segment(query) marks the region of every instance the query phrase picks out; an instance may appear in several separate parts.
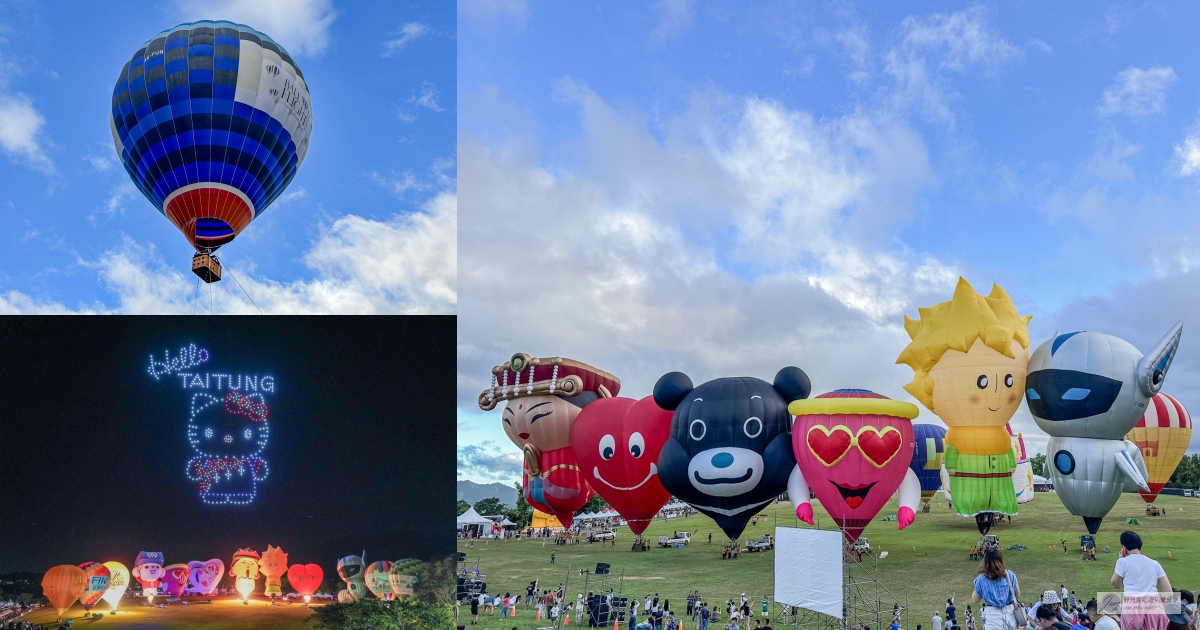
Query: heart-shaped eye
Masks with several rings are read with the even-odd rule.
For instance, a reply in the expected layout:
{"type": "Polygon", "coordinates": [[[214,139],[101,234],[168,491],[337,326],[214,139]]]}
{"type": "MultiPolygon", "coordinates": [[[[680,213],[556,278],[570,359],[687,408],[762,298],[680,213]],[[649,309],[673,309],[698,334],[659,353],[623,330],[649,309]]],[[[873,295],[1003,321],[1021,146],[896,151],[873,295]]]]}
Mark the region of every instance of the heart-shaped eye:
{"type": "Polygon", "coordinates": [[[854,437],[847,427],[839,426],[829,429],[822,425],[814,425],[809,430],[806,437],[806,441],[810,450],[825,466],[830,467],[834,465],[844,457],[850,448],[854,437]]]}
{"type": "Polygon", "coordinates": [[[897,427],[889,426],[879,429],[868,426],[861,427],[856,435],[858,446],[866,458],[876,467],[884,467],[899,451],[902,444],[902,436],[897,427]]]}

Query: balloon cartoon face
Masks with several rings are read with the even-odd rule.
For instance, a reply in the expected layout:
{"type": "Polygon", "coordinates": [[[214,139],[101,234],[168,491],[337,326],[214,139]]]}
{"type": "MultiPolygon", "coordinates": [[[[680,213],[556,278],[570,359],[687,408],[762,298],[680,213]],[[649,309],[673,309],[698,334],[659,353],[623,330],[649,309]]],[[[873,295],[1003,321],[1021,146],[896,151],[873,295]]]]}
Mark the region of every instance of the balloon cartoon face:
{"type": "Polygon", "coordinates": [[[365,585],[364,564],[362,560],[359,556],[350,556],[342,558],[338,562],[337,571],[339,575],[347,585],[347,591],[357,600],[361,600],[366,594],[367,590],[365,585]]]}
{"type": "Polygon", "coordinates": [[[268,549],[261,555],[260,570],[266,577],[266,582],[264,594],[269,595],[282,595],[280,577],[287,573],[287,554],[282,552],[280,548],[268,545],[268,549]]]}
{"type": "Polygon", "coordinates": [[[98,562],[87,562],[78,566],[85,572],[86,585],[84,592],[80,597],[80,601],[84,606],[86,611],[90,611],[92,607],[104,594],[108,587],[111,577],[108,567],[98,562]]]}
{"type": "Polygon", "coordinates": [[[1059,335],[1037,347],[1030,361],[1030,373],[1025,393],[1031,412],[1039,426],[1052,436],[1070,436],[1103,439],[1121,439],[1138,421],[1145,412],[1150,398],[1157,394],[1174,357],[1181,336],[1182,324],[1178,323],[1144,356],[1129,343],[1109,335],[1091,332],[1076,332],[1059,335]]]}
{"type": "Polygon", "coordinates": [[[676,372],[662,376],[654,387],[654,401],[662,408],[673,412],[671,434],[659,455],[659,476],[665,489],[715,520],[731,539],[738,537],[756,510],[783,492],[795,462],[790,441],[788,403],[807,397],[810,387],[808,377],[799,368],[787,367],[777,374],[773,385],[759,379],[746,377],[716,379],[694,388],[686,375],[676,372]]]}
{"type": "Polygon", "coordinates": [[[890,399],[866,390],[836,390],[813,399],[795,402],[789,408],[797,414],[792,431],[792,444],[800,470],[821,503],[836,521],[848,530],[847,537],[854,540],[899,487],[912,460],[914,436],[910,419],[918,414],[915,405],[890,399]]]}
{"type": "Polygon", "coordinates": [[[543,452],[569,446],[571,426],[580,412],[580,408],[558,396],[544,395],[520,398],[508,402],[502,412],[502,423],[506,434],[517,447],[523,449],[526,444],[532,444],[543,452]]]}
{"type": "Polygon", "coordinates": [[[243,549],[235,553],[233,557],[229,575],[238,578],[247,578],[253,580],[259,578],[260,559],[259,554],[253,550],[243,549]]]}
{"type": "Polygon", "coordinates": [[[183,564],[174,564],[164,568],[165,573],[164,580],[165,591],[174,597],[180,597],[187,587],[189,579],[189,570],[187,565],[183,564]]]}
{"type": "Polygon", "coordinates": [[[206,562],[194,561],[188,562],[189,576],[189,589],[199,594],[210,594],[215,590],[224,572],[224,563],[218,559],[212,559],[206,562]]]}
{"type": "Polygon", "coordinates": [[[1013,357],[1008,357],[986,345],[977,337],[967,353],[947,349],[942,357],[928,372],[933,381],[933,411],[950,426],[1005,426],[1020,405],[1025,382],[1028,357],[1027,351],[1016,339],[1011,342],[1013,357]]]}
{"type": "Polygon", "coordinates": [[[292,564],[288,569],[287,574],[290,585],[299,593],[304,596],[312,596],[320,586],[323,580],[323,572],[319,564],[309,564],[292,564]]]}
{"type": "Polygon", "coordinates": [[[207,503],[249,503],[255,498],[257,482],[267,478],[267,464],[261,457],[269,438],[268,409],[261,394],[244,394],[238,391],[229,391],[222,399],[202,392],[193,395],[186,438],[197,455],[190,460],[187,468],[189,480],[197,482],[201,497],[207,503]]]}
{"type": "Polygon", "coordinates": [[[138,580],[144,591],[151,595],[156,594],[156,590],[165,575],[163,564],[163,556],[161,552],[143,552],[139,553],[138,557],[132,572],[133,576],[138,580]]]}
{"type": "Polygon", "coordinates": [[[391,566],[390,562],[381,560],[373,563],[367,568],[365,575],[365,583],[368,590],[378,598],[390,600],[394,597],[389,579],[389,573],[391,566]]]}
{"type": "Polygon", "coordinates": [[[658,511],[671,497],[658,478],[658,456],[670,435],[672,413],[658,407],[651,396],[637,401],[625,398],[601,399],[590,404],[580,413],[571,430],[572,449],[590,486],[625,518],[634,534],[642,533],[658,511]]]}

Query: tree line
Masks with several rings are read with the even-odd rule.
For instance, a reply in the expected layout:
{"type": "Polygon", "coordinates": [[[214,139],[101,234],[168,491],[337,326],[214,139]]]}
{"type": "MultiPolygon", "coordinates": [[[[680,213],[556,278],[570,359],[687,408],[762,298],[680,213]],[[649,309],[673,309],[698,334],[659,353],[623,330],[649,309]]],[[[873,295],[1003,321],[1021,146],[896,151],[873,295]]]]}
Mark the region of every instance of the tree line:
{"type": "MultiPolygon", "coordinates": [[[[461,499],[457,500],[457,515],[461,515],[473,506],[480,516],[503,516],[521,528],[529,527],[532,523],[533,509],[525,499],[522,490],[520,482],[516,482],[514,486],[517,492],[517,502],[515,508],[507,508],[497,497],[491,497],[480,500],[473,505],[461,499]]],[[[609,506],[598,494],[594,494],[591,498],[577,513],[596,512],[609,508],[609,506]]]]}
{"type": "MultiPolygon", "coordinates": [[[[1195,489],[1200,488],[1200,454],[1188,454],[1182,459],[1165,486],[1172,488],[1186,488],[1195,489]]],[[[1047,455],[1040,453],[1030,458],[1034,474],[1048,478],[1048,471],[1044,470],[1047,455]]]]}

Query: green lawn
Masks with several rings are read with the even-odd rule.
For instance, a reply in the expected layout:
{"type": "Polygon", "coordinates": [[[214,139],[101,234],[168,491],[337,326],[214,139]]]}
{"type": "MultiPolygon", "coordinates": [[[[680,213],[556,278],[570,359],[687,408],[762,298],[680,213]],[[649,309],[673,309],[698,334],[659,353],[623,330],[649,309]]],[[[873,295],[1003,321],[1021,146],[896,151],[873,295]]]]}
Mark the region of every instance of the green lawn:
{"type": "MultiPolygon", "coordinates": [[[[617,548],[586,543],[555,547],[538,539],[458,545],[487,577],[489,593],[523,592],[528,582],[537,578],[544,589],[566,581],[570,600],[584,588],[578,571],[604,561],[613,565],[608,586],[633,597],[659,593],[682,615],[688,590],[697,589],[711,603],[746,594],[754,601],[772,597],[774,552],[745,554],[738,560],[720,560],[722,532],[707,517],[695,516],[652,523],[645,535],[653,541],[677,528],[694,531],[693,543],[684,549],[665,549],[653,546],[650,552],[630,552],[631,538],[627,530],[618,534],[617,548]],[[557,549],[556,565],[550,563],[550,549],[557,549]],[[708,532],[713,532],[713,545],[706,544],[708,532]]],[[[1096,562],[1081,562],[1078,549],[1079,535],[1087,532],[1080,518],[1069,515],[1054,493],[1038,493],[1034,502],[1023,505],[1011,523],[992,528],[1004,547],[1023,543],[1029,550],[1005,552],[1006,564],[1017,573],[1026,603],[1045,590],[1064,584],[1085,599],[1102,590],[1111,590],[1109,582],[1120,546],[1117,536],[1128,527],[1142,534],[1145,554],[1162,562],[1175,589],[1200,589],[1200,499],[1161,496],[1155,504],[1166,509],[1166,516],[1146,517],[1144,502],[1135,494],[1125,494],[1104,522],[1097,536],[1097,548],[1110,544],[1114,553],[1098,553],[1096,562]],[[1124,526],[1125,517],[1138,517],[1142,526],[1124,526]],[[1062,553],[1061,539],[1068,541],[1068,553],[1062,553]]],[[[896,512],[894,499],[864,533],[874,547],[889,551],[888,557],[878,562],[878,576],[882,584],[911,609],[904,626],[928,625],[934,609],[943,610],[946,598],[955,595],[961,621],[979,564],[968,559],[968,548],[980,538],[973,519],[956,516],[938,495],[930,514],[919,513],[916,522],[904,531],[897,531],[895,522],[882,522],[883,515],[896,512]]],[[[743,541],[773,531],[773,526],[808,527],[796,519],[789,503],[767,507],[768,521],[747,527],[743,541]]],[[[533,610],[520,609],[515,618],[481,615],[480,629],[531,629],[549,624],[534,621],[533,610]]],[[[814,500],[814,508],[826,529],[833,523],[814,500]]],[[[464,607],[461,623],[469,617],[464,607]]]]}
{"type": "MultiPolygon", "coordinates": [[[[65,613],[65,618],[74,619],[73,627],[79,630],[91,628],[117,630],[234,630],[302,629],[306,627],[303,622],[312,612],[303,603],[271,606],[266,599],[253,599],[245,606],[234,596],[213,597],[213,604],[170,605],[162,609],[140,606],[141,599],[123,599],[116,615],[105,614],[102,619],[84,618],[83,606],[77,603],[65,613]]],[[[54,608],[43,608],[21,618],[52,628],[59,627],[55,622],[57,616],[54,608]]],[[[106,612],[110,607],[102,601],[92,609],[97,612],[106,612]]]]}

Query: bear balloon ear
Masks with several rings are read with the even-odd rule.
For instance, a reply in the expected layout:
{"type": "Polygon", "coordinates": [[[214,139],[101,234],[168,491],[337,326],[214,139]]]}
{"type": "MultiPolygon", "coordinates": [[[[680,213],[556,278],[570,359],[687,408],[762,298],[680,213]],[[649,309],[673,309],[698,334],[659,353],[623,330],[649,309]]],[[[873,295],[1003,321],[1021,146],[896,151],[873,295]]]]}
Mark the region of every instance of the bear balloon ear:
{"type": "Polygon", "coordinates": [[[1152,397],[1160,391],[1167,372],[1175,356],[1181,338],[1182,324],[1181,319],[1156,343],[1154,347],[1139,360],[1136,369],[1136,376],[1141,389],[1148,397],[1152,397]]]}
{"type": "Polygon", "coordinates": [[[653,389],[653,397],[656,405],[665,410],[674,411],[683,400],[693,389],[693,383],[686,374],[679,372],[671,372],[662,376],[656,383],[653,389]]]}
{"type": "Polygon", "coordinates": [[[797,367],[789,366],[780,370],[775,377],[773,385],[777,392],[779,392],[788,403],[808,397],[811,391],[811,381],[804,371],[797,367]]]}

